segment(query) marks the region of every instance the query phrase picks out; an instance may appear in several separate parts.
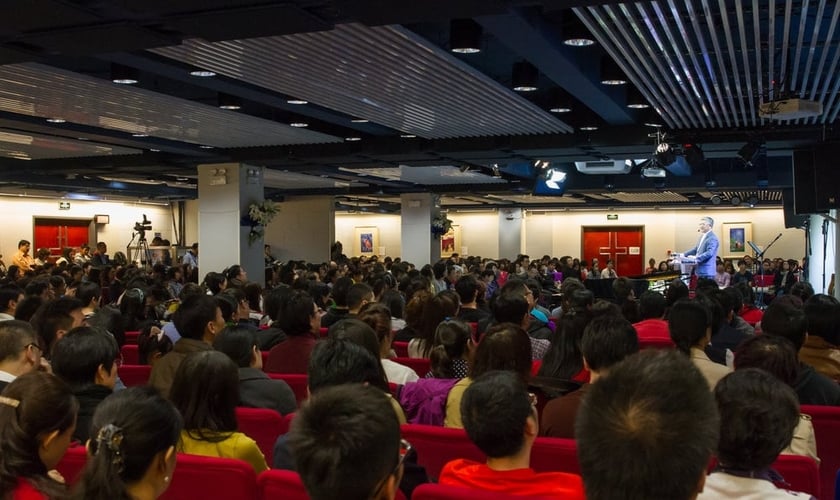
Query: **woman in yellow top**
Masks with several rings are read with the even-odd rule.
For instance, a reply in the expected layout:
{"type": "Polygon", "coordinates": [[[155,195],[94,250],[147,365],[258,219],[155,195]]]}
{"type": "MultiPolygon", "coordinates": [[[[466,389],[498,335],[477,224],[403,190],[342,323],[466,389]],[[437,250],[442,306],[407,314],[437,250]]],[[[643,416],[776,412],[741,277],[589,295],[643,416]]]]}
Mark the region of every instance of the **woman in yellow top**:
{"type": "Polygon", "coordinates": [[[237,430],[235,411],[239,398],[239,383],[237,366],[225,354],[215,351],[200,351],[187,356],[178,368],[170,393],[170,398],[184,418],[184,425],[179,442],[178,451],[190,454],[240,459],[250,463],[257,473],[267,470],[268,466],[264,457],[254,440],[237,430]]]}

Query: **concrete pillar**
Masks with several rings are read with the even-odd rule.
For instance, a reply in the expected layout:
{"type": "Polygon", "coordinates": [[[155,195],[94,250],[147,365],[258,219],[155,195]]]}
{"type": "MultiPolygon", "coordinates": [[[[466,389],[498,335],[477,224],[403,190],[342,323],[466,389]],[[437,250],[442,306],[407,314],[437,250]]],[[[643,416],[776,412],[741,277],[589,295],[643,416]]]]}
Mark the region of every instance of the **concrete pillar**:
{"type": "Polygon", "coordinates": [[[507,208],[499,210],[499,258],[515,259],[518,254],[522,253],[523,221],[523,212],[521,208],[507,208]]]}
{"type": "Polygon", "coordinates": [[[439,199],[436,195],[428,193],[401,194],[401,236],[402,260],[413,263],[418,269],[426,264],[437,262],[440,258],[440,240],[433,237],[431,230],[431,220],[440,213],[439,199]]]}
{"type": "MultiPolygon", "coordinates": [[[[330,249],[335,240],[335,211],[334,198],[330,196],[313,197],[288,198],[283,202],[278,204],[279,212],[273,222],[266,228],[265,243],[271,245],[273,255],[279,260],[283,261],[303,259],[317,263],[330,261],[330,249]]],[[[346,246],[345,253],[350,254],[346,246]]]]}
{"type": "Polygon", "coordinates": [[[264,199],[263,178],[263,167],[256,167],[237,163],[198,165],[198,193],[199,261],[200,281],[209,272],[219,272],[232,265],[239,264],[247,271],[249,281],[264,284],[263,237],[249,242],[250,225],[243,223],[243,217],[247,217],[249,206],[253,203],[262,203],[264,199]]]}

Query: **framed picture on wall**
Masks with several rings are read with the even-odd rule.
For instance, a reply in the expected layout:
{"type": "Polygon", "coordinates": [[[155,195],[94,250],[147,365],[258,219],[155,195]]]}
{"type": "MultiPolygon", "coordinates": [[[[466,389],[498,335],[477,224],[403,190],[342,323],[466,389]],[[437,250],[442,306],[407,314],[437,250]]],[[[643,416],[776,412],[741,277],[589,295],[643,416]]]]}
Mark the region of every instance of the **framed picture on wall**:
{"type": "Polygon", "coordinates": [[[448,232],[441,236],[440,240],[441,244],[441,258],[448,258],[454,253],[461,253],[460,248],[462,243],[461,232],[461,227],[454,224],[448,232]]]}
{"type": "Polygon", "coordinates": [[[353,255],[358,257],[365,256],[370,257],[376,255],[379,244],[379,232],[377,227],[373,226],[355,226],[354,252],[353,255]]]}
{"type": "Polygon", "coordinates": [[[752,241],[752,223],[748,222],[732,222],[730,223],[722,223],[722,236],[721,247],[719,252],[725,258],[741,258],[751,253],[747,242],[752,241]]]}

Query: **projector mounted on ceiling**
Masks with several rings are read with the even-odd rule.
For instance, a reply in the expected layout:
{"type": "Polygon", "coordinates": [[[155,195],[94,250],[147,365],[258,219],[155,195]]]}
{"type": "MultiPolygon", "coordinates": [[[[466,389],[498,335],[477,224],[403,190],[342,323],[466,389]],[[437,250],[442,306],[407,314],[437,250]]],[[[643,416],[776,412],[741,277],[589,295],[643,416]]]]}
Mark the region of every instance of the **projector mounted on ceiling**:
{"type": "Polygon", "coordinates": [[[759,104],[759,116],[762,118],[782,121],[813,117],[821,115],[823,111],[821,103],[810,100],[795,98],[790,99],[776,100],[759,104]]]}

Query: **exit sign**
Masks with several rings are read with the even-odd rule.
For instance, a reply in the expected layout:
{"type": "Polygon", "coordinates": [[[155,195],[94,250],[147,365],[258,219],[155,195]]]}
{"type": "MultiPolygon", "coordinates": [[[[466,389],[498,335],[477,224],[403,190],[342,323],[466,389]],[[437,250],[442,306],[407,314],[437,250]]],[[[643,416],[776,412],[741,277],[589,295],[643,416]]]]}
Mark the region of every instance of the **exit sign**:
{"type": "Polygon", "coordinates": [[[607,220],[618,220],[618,214],[607,214],[607,220]]]}
{"type": "Polygon", "coordinates": [[[70,210],[70,202],[62,201],[60,202],[59,203],[59,210],[70,210]]]}

